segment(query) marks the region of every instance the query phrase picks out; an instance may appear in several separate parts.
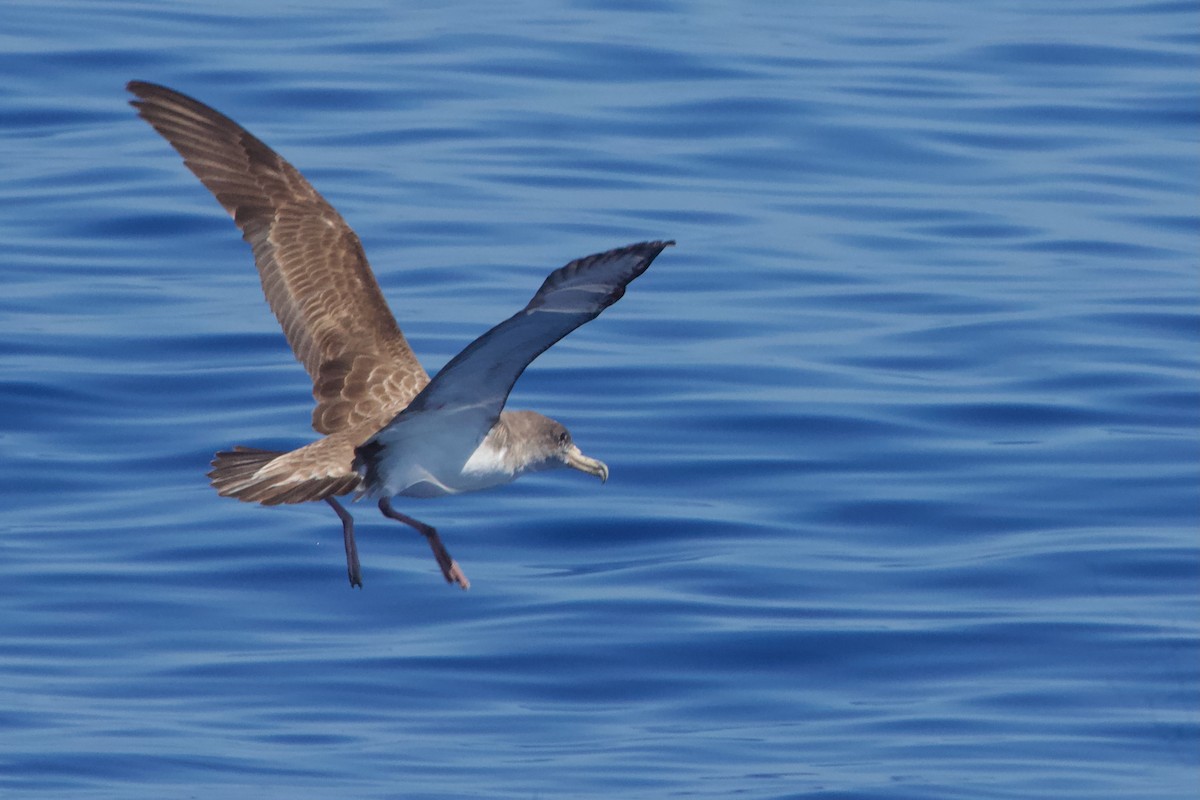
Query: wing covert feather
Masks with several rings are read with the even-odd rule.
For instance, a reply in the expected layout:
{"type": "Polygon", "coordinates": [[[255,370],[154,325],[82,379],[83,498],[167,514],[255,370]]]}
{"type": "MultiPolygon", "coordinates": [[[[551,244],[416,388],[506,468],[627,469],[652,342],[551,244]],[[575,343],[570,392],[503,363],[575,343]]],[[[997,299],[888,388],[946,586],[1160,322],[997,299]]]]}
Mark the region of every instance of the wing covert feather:
{"type": "Polygon", "coordinates": [[[417,361],[387,305],[358,238],[341,216],[292,165],[231,119],[196,100],[162,86],[138,81],[127,84],[139,114],[180,153],[186,165],[230,214],[251,247],[266,298],[298,360],[305,366],[314,384],[313,428],[326,435],[372,421],[381,424],[396,414],[428,383],[428,376],[417,361]]]}

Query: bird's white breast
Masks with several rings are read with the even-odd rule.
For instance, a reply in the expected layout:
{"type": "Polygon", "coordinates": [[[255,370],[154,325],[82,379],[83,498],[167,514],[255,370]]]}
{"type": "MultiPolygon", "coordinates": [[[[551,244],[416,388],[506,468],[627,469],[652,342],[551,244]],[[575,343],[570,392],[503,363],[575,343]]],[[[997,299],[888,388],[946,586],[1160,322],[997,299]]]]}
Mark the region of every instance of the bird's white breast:
{"type": "Polygon", "coordinates": [[[492,479],[500,479],[495,482],[504,482],[513,478],[513,471],[506,465],[505,458],[508,452],[507,447],[494,447],[491,437],[486,437],[472,454],[462,469],[463,478],[473,478],[485,480],[492,479]]]}

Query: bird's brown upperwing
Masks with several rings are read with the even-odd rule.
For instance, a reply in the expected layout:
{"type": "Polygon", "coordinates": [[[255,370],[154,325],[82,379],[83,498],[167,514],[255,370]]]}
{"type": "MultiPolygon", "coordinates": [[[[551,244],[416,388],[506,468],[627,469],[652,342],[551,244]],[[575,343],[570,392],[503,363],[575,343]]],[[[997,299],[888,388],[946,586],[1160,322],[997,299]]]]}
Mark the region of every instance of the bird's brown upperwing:
{"type": "Polygon", "coordinates": [[[382,425],[399,413],[430,379],[413,354],[386,303],[356,234],[335,210],[292,165],[234,121],[202,103],[166,87],[134,80],[126,88],[139,99],[130,102],[142,117],[178,151],[189,168],[233,218],[252,250],[266,297],[294,353],[312,378],[315,403],[312,422],[316,432],[329,434],[370,423],[382,425]]]}

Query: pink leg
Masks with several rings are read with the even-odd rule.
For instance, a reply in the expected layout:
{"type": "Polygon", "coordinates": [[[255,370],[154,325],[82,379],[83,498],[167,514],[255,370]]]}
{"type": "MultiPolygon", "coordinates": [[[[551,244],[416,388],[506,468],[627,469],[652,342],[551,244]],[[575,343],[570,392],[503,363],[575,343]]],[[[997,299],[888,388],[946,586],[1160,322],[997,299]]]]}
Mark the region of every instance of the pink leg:
{"type": "Polygon", "coordinates": [[[469,589],[470,583],[458,565],[452,558],[442,543],[435,528],[397,511],[392,507],[389,499],[384,498],[379,501],[380,511],[386,516],[414,528],[426,538],[430,546],[447,582],[459,585],[464,590],[469,589]]]}

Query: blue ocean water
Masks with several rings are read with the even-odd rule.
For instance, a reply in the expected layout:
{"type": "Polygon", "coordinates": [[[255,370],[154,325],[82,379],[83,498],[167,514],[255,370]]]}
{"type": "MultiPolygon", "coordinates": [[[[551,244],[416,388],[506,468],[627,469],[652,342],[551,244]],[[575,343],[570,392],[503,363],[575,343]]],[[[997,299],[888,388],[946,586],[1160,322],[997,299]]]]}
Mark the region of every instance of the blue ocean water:
{"type": "Polygon", "coordinates": [[[16,0],[0,12],[0,479],[0,797],[511,798],[1196,798],[1200,753],[1200,13],[1194,2],[677,2],[347,3],[16,0]],[[553,415],[613,471],[605,487],[576,473],[539,475],[494,492],[401,506],[437,526],[474,583],[467,594],[445,586],[419,536],[356,506],[366,588],[347,587],[338,522],[324,505],[263,509],[217,497],[203,477],[213,451],[236,444],[283,448],[309,441],[310,387],[264,304],[247,249],[218,205],[126,104],[125,81],[165,82],[232,115],[298,165],[358,231],[401,325],[431,371],[526,301],[548,271],[572,258],[650,237],[678,240],[610,311],[545,354],[520,381],[511,403],[553,415]]]}

